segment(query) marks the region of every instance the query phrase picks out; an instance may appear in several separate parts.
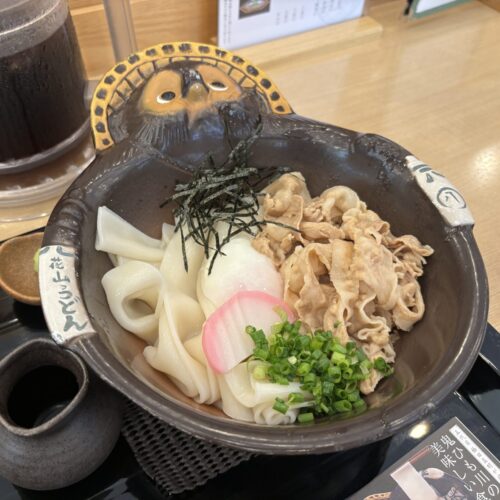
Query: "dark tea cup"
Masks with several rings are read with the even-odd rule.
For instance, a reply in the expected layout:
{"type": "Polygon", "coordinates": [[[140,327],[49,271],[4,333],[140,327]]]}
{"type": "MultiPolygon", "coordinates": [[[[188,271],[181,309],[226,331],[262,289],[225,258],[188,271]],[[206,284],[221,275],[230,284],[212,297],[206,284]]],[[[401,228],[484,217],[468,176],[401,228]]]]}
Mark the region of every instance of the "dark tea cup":
{"type": "Polygon", "coordinates": [[[89,370],[77,355],[56,345],[51,340],[37,339],[24,344],[11,353],[0,362],[0,461],[0,475],[19,486],[37,490],[57,489],[75,483],[93,472],[108,457],[120,434],[122,411],[122,398],[89,370]]]}

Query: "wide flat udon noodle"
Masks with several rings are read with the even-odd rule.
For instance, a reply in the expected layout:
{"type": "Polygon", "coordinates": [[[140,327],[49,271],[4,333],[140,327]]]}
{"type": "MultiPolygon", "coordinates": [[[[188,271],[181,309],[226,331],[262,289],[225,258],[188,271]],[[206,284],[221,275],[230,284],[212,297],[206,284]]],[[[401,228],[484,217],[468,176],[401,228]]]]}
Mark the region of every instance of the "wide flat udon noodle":
{"type": "Polygon", "coordinates": [[[97,220],[97,227],[95,248],[100,251],[104,251],[113,256],[119,256],[130,259],[152,262],[160,262],[163,256],[162,240],[151,238],[136,228],[105,206],[98,207],[97,220]]]}
{"type": "Polygon", "coordinates": [[[154,368],[167,374],[181,389],[184,393],[198,402],[211,404],[220,398],[220,393],[217,381],[211,369],[201,363],[188,352],[184,343],[188,340],[200,335],[203,322],[205,318],[199,304],[192,298],[181,292],[167,292],[164,288],[163,295],[163,306],[160,310],[158,345],[146,347],[144,351],[145,358],[154,368]]]}
{"type": "Polygon", "coordinates": [[[119,256],[136,254],[127,250],[128,237],[135,253],[142,247],[148,259],[154,255],[155,262],[146,262],[125,258],[122,263],[104,274],[102,281],[112,314],[122,327],[138,336],[150,344],[144,351],[145,358],[154,368],[168,375],[184,393],[201,403],[212,403],[221,398],[216,376],[206,364],[201,346],[201,330],[205,317],[196,299],[196,284],[197,274],[203,258],[203,249],[192,240],[187,241],[186,251],[190,264],[188,273],[184,269],[180,244],[179,233],[174,233],[168,225],[163,227],[162,240],[152,240],[112,212],[106,209],[102,212],[106,223],[98,226],[97,241],[107,242],[101,249],[119,256]],[[99,233],[115,222],[120,226],[116,240],[108,238],[99,233]],[[161,250],[161,258],[157,260],[156,250],[161,250]],[[152,247],[156,252],[150,253],[152,247]],[[126,239],[118,241],[122,237],[126,239]]]}
{"type": "MultiPolygon", "coordinates": [[[[228,376],[233,382],[230,389],[223,375],[216,376],[207,365],[201,342],[201,333],[205,315],[197,299],[197,286],[202,278],[206,286],[216,286],[221,274],[235,273],[237,289],[272,288],[268,291],[280,297],[282,293],[281,282],[271,278],[273,272],[279,277],[270,262],[260,262],[264,257],[253,249],[249,238],[245,234],[230,242],[224,251],[229,260],[223,266],[220,260],[211,275],[207,275],[208,263],[211,257],[205,258],[203,248],[190,239],[185,241],[185,250],[189,266],[187,272],[184,268],[181,245],[180,232],[173,233],[170,226],[164,227],[162,242],[163,256],[160,262],[144,262],[123,258],[118,266],[108,272],[103,278],[103,285],[113,314],[122,327],[142,338],[150,344],[144,351],[145,360],[154,368],[164,373],[188,396],[201,403],[219,403],[227,415],[237,419],[265,424],[292,423],[296,418],[299,409],[290,409],[285,416],[273,409],[272,384],[267,388],[267,399],[258,398],[248,407],[248,393],[245,400],[246,406],[241,403],[241,389],[237,398],[232,392],[238,385],[234,376],[228,376]],[[232,261],[243,253],[257,260],[267,272],[244,274],[232,261]],[[233,245],[237,253],[231,258],[233,245]],[[147,310],[140,305],[147,304],[147,310]]],[[[215,307],[226,300],[233,292],[226,290],[217,294],[215,307]]],[[[244,364],[244,371],[240,375],[240,385],[244,382],[250,387],[250,375],[244,364]]],[[[136,241],[143,241],[141,233],[135,229],[131,233],[136,241]]],[[[298,388],[291,386],[285,392],[289,392],[298,388]]],[[[280,385],[280,394],[284,391],[280,385]]]]}
{"type": "Polygon", "coordinates": [[[158,336],[158,316],[155,312],[159,298],[163,280],[159,270],[149,263],[131,260],[108,271],[102,278],[102,284],[106,294],[111,313],[119,324],[125,329],[133,333],[150,344],[155,343],[158,336]]]}
{"type": "Polygon", "coordinates": [[[290,424],[296,421],[300,405],[290,408],[283,414],[273,409],[276,397],[286,399],[291,392],[303,392],[300,388],[300,383],[292,382],[288,385],[283,385],[272,383],[256,381],[253,377],[247,363],[241,363],[224,375],[218,377],[220,382],[223,411],[233,418],[269,425],[290,424]]]}
{"type": "MultiPolygon", "coordinates": [[[[336,186],[326,190],[318,197],[311,199],[301,174],[296,172],[282,176],[267,188],[261,207],[264,218],[292,225],[301,232],[268,224],[253,242],[256,249],[269,256],[280,270],[285,285],[284,300],[294,308],[301,320],[312,330],[320,328],[329,330],[344,343],[354,339],[372,361],[380,356],[388,362],[394,362],[395,354],[390,332],[394,327],[407,331],[423,316],[425,308],[417,278],[422,275],[426,257],[432,254],[432,248],[421,244],[413,235],[394,236],[390,231],[390,225],[367,207],[353,190],[344,186],[336,186]]],[[[360,384],[361,391],[366,394],[373,391],[382,375],[373,369],[369,378],[360,384]]]]}
{"type": "Polygon", "coordinates": [[[157,308],[159,319],[159,331],[158,342],[153,346],[148,346],[144,351],[145,358],[154,368],[167,374],[184,393],[200,403],[212,404],[220,398],[220,391],[215,375],[206,362],[201,347],[201,332],[205,316],[196,297],[196,284],[198,273],[204,257],[204,249],[191,238],[186,240],[185,249],[188,266],[187,272],[184,266],[180,230],[172,235],[166,248],[160,267],[163,283],[160,295],[162,299],[157,308]]]}
{"type": "Polygon", "coordinates": [[[204,251],[203,247],[195,242],[193,238],[186,239],[184,246],[189,269],[185,269],[182,250],[182,238],[180,230],[172,234],[161,259],[160,271],[169,289],[183,293],[196,300],[196,286],[198,273],[204,258],[204,251]]]}

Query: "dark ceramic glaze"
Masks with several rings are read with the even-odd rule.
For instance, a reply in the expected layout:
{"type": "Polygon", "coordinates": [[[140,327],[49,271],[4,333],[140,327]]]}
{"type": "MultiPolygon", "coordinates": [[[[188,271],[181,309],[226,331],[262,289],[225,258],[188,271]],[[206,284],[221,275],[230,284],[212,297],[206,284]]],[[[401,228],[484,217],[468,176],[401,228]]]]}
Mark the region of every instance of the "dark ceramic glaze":
{"type": "Polygon", "coordinates": [[[82,354],[100,376],[152,414],[189,433],[218,443],[266,453],[285,454],[311,453],[344,450],[387,437],[431,410],[465,378],[477,355],[485,331],[488,301],[485,269],[472,233],[473,221],[461,196],[441,175],[416,160],[403,148],[381,136],[358,133],[296,116],[276,87],[261,71],[239,57],[215,47],[189,43],[161,45],[133,55],[106,74],[97,89],[92,106],[93,137],[100,152],[95,162],[74,182],[52,214],[44,236],[45,253],[40,264],[42,303],[53,338],[82,354]],[[390,223],[394,234],[413,234],[435,249],[421,282],[427,310],[423,320],[397,343],[395,375],[383,382],[369,399],[369,410],[358,416],[325,420],[308,426],[262,426],[232,420],[213,407],[198,404],[181,394],[168,379],[148,366],[142,355],[144,343],[122,329],[111,315],[99,280],[112,266],[106,254],[94,250],[97,208],[104,204],[150,236],[159,237],[161,223],[172,218],[168,207],[160,209],[159,205],[172,191],[176,181],[185,180],[209,151],[219,161],[227,156],[231,144],[248,134],[260,113],[264,129],[251,150],[251,163],[258,166],[287,165],[302,172],[313,196],[334,185],[343,184],[355,189],[368,206],[390,223]],[[143,107],[148,101],[148,80],[165,70],[180,73],[185,112],[156,118],[157,127],[144,129],[151,116],[143,107]],[[214,62],[236,81],[242,96],[228,101],[207,102],[207,109],[185,128],[193,101],[199,107],[199,93],[206,84],[198,67],[214,62]],[[49,260],[62,251],[68,252],[67,269],[74,295],[83,301],[71,317],[78,327],[68,327],[64,313],[52,305],[55,296],[49,260]],[[138,67],[146,82],[130,83],[138,67]],[[128,91],[121,87],[126,74],[128,91]],[[152,76],[146,71],[153,60],[152,76]]]}
{"type": "Polygon", "coordinates": [[[121,427],[122,409],[122,398],[93,374],[88,372],[83,362],[73,352],[60,348],[50,340],[36,339],[21,346],[1,361],[0,366],[0,475],[16,485],[35,490],[44,490],[60,488],[75,483],[90,474],[106,459],[118,439],[121,427]]]}

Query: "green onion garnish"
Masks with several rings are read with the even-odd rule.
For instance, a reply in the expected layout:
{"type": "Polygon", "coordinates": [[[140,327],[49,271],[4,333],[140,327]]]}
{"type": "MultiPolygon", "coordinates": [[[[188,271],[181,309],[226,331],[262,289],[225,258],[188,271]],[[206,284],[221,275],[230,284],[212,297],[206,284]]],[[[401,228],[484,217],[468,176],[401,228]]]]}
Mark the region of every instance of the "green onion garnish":
{"type": "Polygon", "coordinates": [[[262,380],[266,379],[267,375],[267,370],[266,366],[262,365],[257,365],[254,369],[252,373],[254,378],[257,380],[262,380]]]}
{"type": "Polygon", "coordinates": [[[301,393],[290,393],[288,398],[288,402],[291,404],[296,403],[300,403],[304,402],[304,395],[301,393]]]}
{"type": "Polygon", "coordinates": [[[286,414],[289,408],[287,404],[281,399],[277,397],[273,406],[273,409],[283,414],[286,414]]]}
{"type": "Polygon", "coordinates": [[[333,347],[333,351],[337,353],[340,353],[345,355],[347,352],[347,348],[338,343],[335,343],[333,347]]]}
{"type": "Polygon", "coordinates": [[[290,392],[286,401],[277,397],[272,407],[283,414],[287,412],[290,405],[308,402],[307,412],[299,413],[298,421],[302,423],[313,421],[315,417],[344,413],[354,410],[363,411],[366,406],[359,389],[360,382],[367,379],[374,367],[385,376],[392,373],[392,367],[379,357],[372,363],[356,342],[349,342],[344,345],[329,331],[318,330],[314,332],[299,333],[302,325],[298,322],[290,323],[286,320],[272,327],[272,333],[266,338],[264,332],[251,326],[246,327],[246,332],[253,339],[255,346],[252,359],[267,362],[254,366],[252,373],[255,380],[264,380],[285,386],[297,381],[302,392],[290,392]]]}
{"type": "Polygon", "coordinates": [[[333,403],[334,409],[338,412],[345,412],[353,410],[352,409],[352,403],[346,400],[339,400],[341,401],[336,401],[333,403]]]}
{"type": "Polygon", "coordinates": [[[299,423],[309,423],[314,421],[314,417],[313,413],[309,412],[305,413],[302,413],[298,415],[298,419],[299,423]]]}
{"type": "Polygon", "coordinates": [[[346,359],[346,358],[345,354],[343,354],[337,351],[334,351],[331,357],[331,361],[336,364],[339,364],[345,361],[346,359]]]}
{"type": "Polygon", "coordinates": [[[393,369],[383,358],[379,357],[377,358],[376,358],[373,364],[374,368],[385,376],[388,376],[393,373],[393,369]]]}
{"type": "Polygon", "coordinates": [[[366,404],[364,400],[362,399],[358,399],[358,400],[352,403],[353,408],[356,409],[362,408],[366,408],[366,404]]]}

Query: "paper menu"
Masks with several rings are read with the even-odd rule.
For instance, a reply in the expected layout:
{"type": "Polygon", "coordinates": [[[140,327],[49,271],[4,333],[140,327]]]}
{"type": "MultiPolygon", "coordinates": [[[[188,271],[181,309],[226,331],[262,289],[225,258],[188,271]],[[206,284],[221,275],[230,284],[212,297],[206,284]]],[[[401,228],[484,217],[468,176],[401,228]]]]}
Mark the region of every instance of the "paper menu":
{"type": "Polygon", "coordinates": [[[460,500],[500,500],[500,463],[456,416],[425,439],[417,446],[358,492],[351,496],[348,500],[378,500],[382,499],[401,500],[429,500],[433,499],[460,500]]]}
{"type": "Polygon", "coordinates": [[[218,45],[230,49],[238,48],[293,34],[360,17],[363,11],[365,0],[219,0],[218,19],[218,45]]]}

